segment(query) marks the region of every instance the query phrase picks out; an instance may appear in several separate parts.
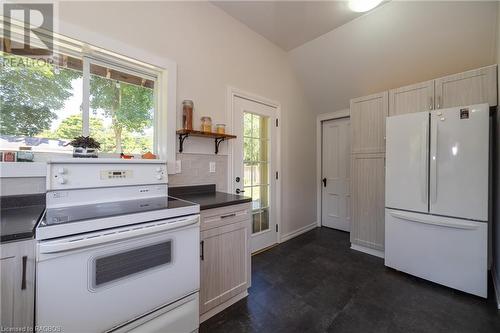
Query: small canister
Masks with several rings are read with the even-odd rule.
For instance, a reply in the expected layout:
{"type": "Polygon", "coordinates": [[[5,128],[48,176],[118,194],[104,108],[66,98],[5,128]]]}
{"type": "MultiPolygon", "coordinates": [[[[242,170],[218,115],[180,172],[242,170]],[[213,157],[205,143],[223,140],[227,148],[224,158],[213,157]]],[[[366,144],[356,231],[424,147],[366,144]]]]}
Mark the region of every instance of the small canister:
{"type": "Polygon", "coordinates": [[[194,104],[192,100],[184,100],[182,104],[183,108],[183,129],[192,130],[193,128],[193,110],[194,104]]]}
{"type": "Polygon", "coordinates": [[[225,129],[226,125],[224,124],[216,124],[216,133],[221,134],[225,134],[225,129]]]}
{"type": "Polygon", "coordinates": [[[201,118],[201,131],[204,132],[211,132],[212,130],[212,121],[210,117],[205,116],[201,118]]]}

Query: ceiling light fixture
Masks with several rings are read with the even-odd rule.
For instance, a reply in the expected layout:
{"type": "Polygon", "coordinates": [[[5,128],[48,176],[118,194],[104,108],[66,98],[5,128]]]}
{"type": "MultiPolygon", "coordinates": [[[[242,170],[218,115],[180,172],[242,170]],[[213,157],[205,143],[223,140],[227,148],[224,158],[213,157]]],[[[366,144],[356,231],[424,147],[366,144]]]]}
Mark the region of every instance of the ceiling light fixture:
{"type": "Polygon", "coordinates": [[[351,10],[355,12],[365,12],[370,10],[374,8],[379,5],[382,1],[383,0],[349,0],[348,5],[351,10]]]}

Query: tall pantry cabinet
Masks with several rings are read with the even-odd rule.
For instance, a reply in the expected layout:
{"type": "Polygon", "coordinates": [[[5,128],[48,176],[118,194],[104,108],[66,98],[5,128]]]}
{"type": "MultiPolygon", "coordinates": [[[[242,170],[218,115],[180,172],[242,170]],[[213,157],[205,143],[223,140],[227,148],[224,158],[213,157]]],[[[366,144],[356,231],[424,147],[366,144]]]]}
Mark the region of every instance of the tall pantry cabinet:
{"type": "Polygon", "coordinates": [[[388,91],[350,100],[351,124],[351,181],[352,209],[351,214],[353,222],[351,228],[350,238],[352,244],[383,251],[384,245],[385,161],[385,120],[388,114],[388,91]]]}
{"type": "Polygon", "coordinates": [[[385,122],[387,116],[397,116],[402,114],[483,103],[487,103],[492,107],[497,105],[497,64],[419,83],[393,89],[389,91],[358,98],[352,99],[350,103],[351,129],[351,191],[352,195],[351,216],[351,239],[352,247],[371,253],[383,255],[385,226],[384,219],[385,197],[385,122]]]}

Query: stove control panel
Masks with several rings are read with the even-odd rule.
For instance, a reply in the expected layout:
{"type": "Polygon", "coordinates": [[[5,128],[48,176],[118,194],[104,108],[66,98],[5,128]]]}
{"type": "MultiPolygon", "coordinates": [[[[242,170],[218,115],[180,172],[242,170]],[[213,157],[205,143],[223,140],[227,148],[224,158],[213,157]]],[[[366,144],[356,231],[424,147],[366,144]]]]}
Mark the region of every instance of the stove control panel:
{"type": "Polygon", "coordinates": [[[136,160],[102,159],[77,159],[52,161],[48,163],[47,186],[47,190],[70,189],[97,188],[105,187],[164,184],[167,184],[168,180],[166,161],[156,160],[136,160]]]}
{"type": "Polygon", "coordinates": [[[121,179],[132,178],[133,176],[133,170],[104,170],[102,171],[101,172],[101,179],[121,179]]]}

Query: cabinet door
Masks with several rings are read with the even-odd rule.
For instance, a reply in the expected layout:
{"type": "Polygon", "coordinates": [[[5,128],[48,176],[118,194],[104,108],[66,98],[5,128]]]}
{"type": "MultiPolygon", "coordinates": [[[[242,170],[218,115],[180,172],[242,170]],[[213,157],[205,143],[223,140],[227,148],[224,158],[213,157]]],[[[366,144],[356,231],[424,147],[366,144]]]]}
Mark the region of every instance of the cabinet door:
{"type": "Polygon", "coordinates": [[[232,224],[225,226],[204,231],[201,233],[202,245],[200,299],[200,315],[243,292],[248,288],[250,280],[250,259],[249,232],[250,220],[232,224]]]}
{"type": "Polygon", "coordinates": [[[351,167],[352,185],[352,224],[350,237],[352,243],[379,250],[384,250],[384,229],[385,175],[385,158],[384,154],[353,154],[351,167]]]}
{"type": "Polygon", "coordinates": [[[497,65],[482,68],[448,76],[441,78],[435,80],[436,109],[476,104],[487,103],[491,106],[497,106],[497,65]]]}
{"type": "Polygon", "coordinates": [[[405,114],[424,111],[428,111],[434,109],[434,80],[424,82],[390,90],[389,95],[389,116],[393,116],[401,114],[405,114]]]}
{"type": "Polygon", "coordinates": [[[34,240],[29,240],[2,244],[1,247],[0,269],[1,291],[1,302],[0,306],[1,322],[1,327],[33,327],[34,309],[34,285],[35,279],[34,240]]]}
{"type": "Polygon", "coordinates": [[[363,97],[352,99],[350,103],[351,127],[351,133],[352,153],[373,153],[385,151],[385,119],[388,113],[388,92],[384,92],[363,97]]]}

